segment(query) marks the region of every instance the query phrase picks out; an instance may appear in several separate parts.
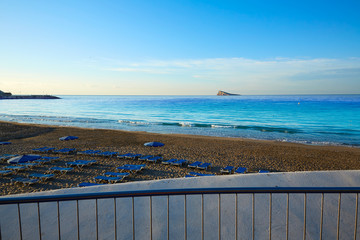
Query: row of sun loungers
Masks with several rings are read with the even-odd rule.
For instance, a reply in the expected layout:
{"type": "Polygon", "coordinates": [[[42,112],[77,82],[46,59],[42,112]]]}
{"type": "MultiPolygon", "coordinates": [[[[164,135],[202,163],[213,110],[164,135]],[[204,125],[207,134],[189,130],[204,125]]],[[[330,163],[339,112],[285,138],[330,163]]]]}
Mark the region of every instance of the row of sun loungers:
{"type": "Polygon", "coordinates": [[[108,172],[107,172],[102,175],[103,176],[98,176],[94,178],[95,182],[98,183],[104,183],[102,182],[109,183],[117,183],[122,181],[122,180],[130,175],[130,173],[108,172]]]}
{"type": "Polygon", "coordinates": [[[34,174],[30,174],[29,177],[29,178],[33,178],[38,179],[41,181],[46,181],[53,178],[56,175],[54,174],[46,174],[36,173],[32,173],[34,174]]]}
{"type": "Polygon", "coordinates": [[[73,170],[73,168],[71,167],[52,167],[50,168],[49,168],[48,172],[51,173],[59,173],[64,174],[73,170]]]}
{"type": "Polygon", "coordinates": [[[26,185],[31,185],[40,181],[38,179],[22,178],[20,177],[18,178],[11,179],[11,183],[13,184],[17,183],[21,183],[25,186],[26,185]]]}
{"type": "Polygon", "coordinates": [[[34,173],[29,175],[29,178],[18,177],[16,178],[11,179],[11,183],[13,184],[20,183],[24,185],[24,186],[29,185],[31,185],[37,183],[41,181],[45,181],[53,178],[54,176],[54,174],[46,174],[34,173]]]}
{"type": "Polygon", "coordinates": [[[117,155],[118,153],[119,152],[115,152],[107,151],[103,152],[99,150],[84,150],[86,151],[81,151],[77,152],[77,154],[82,155],[94,156],[107,157],[112,157],[117,155]]]}
{"type": "Polygon", "coordinates": [[[188,160],[184,159],[169,159],[171,160],[162,161],[162,164],[169,165],[178,166],[182,166],[187,164],[188,162],[188,160]]]}
{"type": "Polygon", "coordinates": [[[230,174],[234,173],[241,174],[246,173],[247,169],[244,167],[238,167],[236,170],[235,167],[231,166],[226,166],[226,167],[221,169],[220,172],[220,173],[225,174],[230,174]]]}
{"type": "Polygon", "coordinates": [[[76,153],[80,155],[96,156],[109,157],[117,156],[118,152],[114,152],[108,151],[103,152],[99,150],[91,150],[79,151],[77,152],[75,148],[69,148],[57,149],[50,147],[42,147],[40,148],[33,149],[32,148],[33,152],[40,153],[57,153],[70,154],[74,154],[76,153]]]}
{"type": "Polygon", "coordinates": [[[40,153],[56,153],[69,154],[73,154],[77,151],[76,150],[75,148],[69,148],[57,149],[50,147],[42,147],[40,148],[32,149],[33,152],[40,153]]]}
{"type": "Polygon", "coordinates": [[[74,166],[79,168],[83,168],[85,166],[89,166],[97,163],[97,161],[95,160],[77,160],[73,162],[68,162],[64,164],[67,166],[73,167],[74,166]]]}
{"type": "MultiPolygon", "coordinates": [[[[136,173],[140,171],[146,167],[146,165],[145,164],[139,165],[126,164],[117,168],[118,171],[121,171],[119,172],[106,172],[102,175],[101,175],[94,177],[95,184],[96,183],[117,183],[122,181],[132,173],[136,173]]],[[[83,184],[79,184],[79,186],[90,186],[86,183],[81,183],[83,184]]]]}
{"type": "Polygon", "coordinates": [[[116,169],[121,172],[126,172],[135,173],[140,171],[144,169],[146,166],[145,164],[139,165],[126,164],[124,165],[116,168],[116,169]]]}
{"type": "Polygon", "coordinates": [[[11,166],[6,166],[2,168],[5,170],[10,170],[16,173],[17,172],[21,171],[26,170],[26,167],[24,166],[19,166],[9,165],[11,166]]]}
{"type": "MultiPolygon", "coordinates": [[[[235,167],[231,166],[226,166],[226,167],[221,169],[220,172],[220,173],[225,174],[230,174],[234,173],[239,174],[243,174],[247,172],[247,168],[243,167],[238,167],[236,170],[235,167]]],[[[269,173],[269,171],[267,170],[259,170],[258,173],[269,173]]]]}
{"type": "Polygon", "coordinates": [[[211,165],[213,164],[209,163],[204,162],[206,163],[203,162],[197,161],[188,165],[189,168],[195,168],[203,170],[206,170],[211,167],[211,165]]]}
{"type": "Polygon", "coordinates": [[[14,172],[11,170],[0,170],[0,176],[4,176],[12,174],[14,172]]]}
{"type": "Polygon", "coordinates": [[[32,149],[33,152],[40,153],[49,153],[53,151],[54,150],[56,149],[54,148],[46,147],[42,147],[40,148],[32,149]]]}

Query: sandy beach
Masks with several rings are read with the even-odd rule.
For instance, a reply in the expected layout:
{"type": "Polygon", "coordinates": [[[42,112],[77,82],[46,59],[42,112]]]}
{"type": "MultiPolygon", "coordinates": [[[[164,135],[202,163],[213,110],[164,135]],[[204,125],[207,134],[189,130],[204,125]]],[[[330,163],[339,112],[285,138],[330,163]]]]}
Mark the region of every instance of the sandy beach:
{"type": "MultiPolygon", "coordinates": [[[[32,149],[46,146],[58,149],[65,148],[75,148],[79,151],[91,149],[105,151],[113,151],[121,154],[132,153],[158,155],[166,159],[176,158],[181,159],[186,159],[190,162],[199,161],[212,163],[212,168],[205,172],[209,173],[220,174],[220,169],[228,165],[246,167],[249,173],[254,173],[261,169],[277,172],[310,171],[321,170],[349,170],[360,169],[360,148],[333,146],[313,146],[280,142],[243,139],[171,134],[160,134],[141,132],[130,132],[115,130],[89,129],[67,127],[49,126],[0,122],[0,141],[11,141],[11,145],[0,145],[0,155],[7,154],[32,154],[32,149]],[[144,142],[157,141],[165,143],[164,147],[157,148],[145,147],[144,142]],[[78,136],[79,139],[71,141],[59,141],[59,138],[68,135],[78,136]]],[[[1,177],[0,184],[0,194],[2,195],[50,190],[55,189],[76,187],[81,182],[93,182],[93,178],[108,171],[115,171],[116,167],[126,164],[143,164],[137,160],[127,160],[115,158],[93,157],[79,155],[55,154],[41,154],[45,156],[56,156],[60,157],[58,161],[11,175],[1,177]],[[16,176],[26,177],[31,173],[45,173],[50,167],[57,166],[64,167],[66,162],[80,159],[96,159],[98,164],[78,169],[63,175],[58,175],[52,180],[35,184],[31,186],[13,185],[9,182],[16,176]]],[[[142,172],[129,177],[124,182],[132,181],[151,180],[182,177],[194,170],[183,167],[170,166],[157,163],[146,163],[147,167],[142,172]]],[[[8,166],[7,162],[0,162],[0,167],[8,166]]]]}

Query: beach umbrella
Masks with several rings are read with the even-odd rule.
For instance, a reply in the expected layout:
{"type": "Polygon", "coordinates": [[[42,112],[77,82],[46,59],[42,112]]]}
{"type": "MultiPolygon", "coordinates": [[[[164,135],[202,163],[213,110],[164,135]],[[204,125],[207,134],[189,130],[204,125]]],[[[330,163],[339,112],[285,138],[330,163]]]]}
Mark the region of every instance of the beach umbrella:
{"type": "Polygon", "coordinates": [[[147,142],[149,143],[145,143],[144,146],[155,147],[160,147],[166,145],[160,142],[147,142]]]}
{"type": "Polygon", "coordinates": [[[0,145],[7,145],[11,144],[11,142],[0,142],[0,145]]]}
{"type": "Polygon", "coordinates": [[[11,164],[15,164],[27,162],[37,160],[41,158],[41,156],[39,155],[30,154],[28,155],[22,155],[11,158],[7,161],[7,162],[11,164]]]}
{"type": "Polygon", "coordinates": [[[78,139],[78,137],[74,136],[65,136],[58,139],[61,141],[65,141],[78,139]]]}

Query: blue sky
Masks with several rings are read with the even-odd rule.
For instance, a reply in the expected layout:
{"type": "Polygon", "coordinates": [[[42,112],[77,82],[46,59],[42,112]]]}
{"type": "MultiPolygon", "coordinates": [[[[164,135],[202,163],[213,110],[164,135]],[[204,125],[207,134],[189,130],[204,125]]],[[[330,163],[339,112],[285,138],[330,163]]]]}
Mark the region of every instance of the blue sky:
{"type": "Polygon", "coordinates": [[[21,94],[176,94],[180,95],[193,94],[214,95],[219,89],[242,94],[297,94],[360,93],[360,1],[155,1],[12,1],[2,0],[0,6],[0,90],[21,94]]]}

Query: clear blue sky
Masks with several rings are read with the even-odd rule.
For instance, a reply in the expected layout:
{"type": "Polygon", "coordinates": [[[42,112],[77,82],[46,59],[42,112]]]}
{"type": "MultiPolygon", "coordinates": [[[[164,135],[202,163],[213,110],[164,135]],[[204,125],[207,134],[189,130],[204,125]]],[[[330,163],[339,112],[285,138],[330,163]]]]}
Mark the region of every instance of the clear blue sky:
{"type": "Polygon", "coordinates": [[[20,1],[1,0],[0,5],[0,90],[24,94],[206,94],[214,95],[219,89],[244,94],[294,94],[335,93],[360,93],[360,1],[163,1],[84,1],[20,1]]]}

